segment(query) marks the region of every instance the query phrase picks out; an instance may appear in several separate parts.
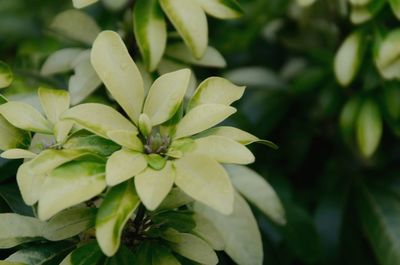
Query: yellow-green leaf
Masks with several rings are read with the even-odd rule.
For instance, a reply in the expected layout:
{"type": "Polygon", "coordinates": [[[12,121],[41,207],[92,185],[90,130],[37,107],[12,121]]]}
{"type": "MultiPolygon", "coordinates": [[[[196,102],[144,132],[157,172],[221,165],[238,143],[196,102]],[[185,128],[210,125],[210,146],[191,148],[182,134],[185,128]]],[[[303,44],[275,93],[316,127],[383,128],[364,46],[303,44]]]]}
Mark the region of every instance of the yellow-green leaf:
{"type": "Polygon", "coordinates": [[[219,104],[202,104],[190,110],[181,120],[178,124],[176,128],[175,139],[181,138],[193,135],[203,131],[218,124],[236,112],[236,109],[232,107],[219,104]]]}
{"type": "Polygon", "coordinates": [[[398,19],[400,19],[400,1],[398,0],[389,0],[390,5],[393,12],[397,18],[398,19]]]}
{"type": "Polygon", "coordinates": [[[107,133],[111,131],[120,130],[124,130],[133,132],[137,134],[137,129],[132,123],[116,110],[108,106],[96,103],[87,103],[85,104],[78,105],[68,110],[62,115],[62,119],[72,120],[84,128],[96,134],[105,138],[109,138],[108,137],[107,133]]]}
{"type": "Polygon", "coordinates": [[[121,130],[116,130],[114,131],[109,131],[107,134],[110,139],[121,146],[134,151],[142,152],[143,150],[143,144],[139,138],[138,137],[136,132],[121,130]]]}
{"type": "Polygon", "coordinates": [[[231,139],[221,136],[209,136],[201,138],[195,140],[195,147],[193,153],[205,155],[210,157],[221,163],[244,164],[249,164],[254,162],[255,158],[253,154],[243,145],[231,139]]]}
{"type": "Polygon", "coordinates": [[[225,245],[224,240],[219,232],[212,222],[200,214],[196,212],[193,216],[193,218],[197,226],[193,229],[193,233],[201,238],[207,242],[214,249],[220,251],[224,250],[225,245]]]}
{"type": "Polygon", "coordinates": [[[10,86],[13,80],[13,74],[9,66],[3,62],[1,60],[0,63],[0,89],[3,88],[10,86]]]}
{"type": "Polygon", "coordinates": [[[145,157],[142,153],[123,148],[123,149],[115,152],[111,155],[107,161],[106,168],[106,179],[108,185],[113,186],[125,181],[135,176],[139,173],[146,169],[147,165],[147,161],[145,157]]]}
{"type": "Polygon", "coordinates": [[[179,32],[187,46],[189,47],[195,57],[199,59],[203,56],[208,44],[208,30],[207,19],[205,14],[203,10],[198,3],[194,1],[180,0],[160,0],[160,3],[164,11],[167,15],[178,32],[179,32]]]}
{"type": "Polygon", "coordinates": [[[75,8],[83,8],[97,2],[99,0],[73,0],[73,4],[75,8]]]}
{"type": "Polygon", "coordinates": [[[4,118],[0,114],[0,150],[6,150],[14,148],[18,148],[24,146],[25,144],[25,139],[29,139],[29,137],[27,133],[15,127],[11,124],[4,118]]]}
{"type": "Polygon", "coordinates": [[[213,104],[230,105],[235,101],[241,98],[244,92],[245,88],[244,86],[237,86],[233,84],[229,81],[223,78],[217,77],[210,77],[202,82],[197,89],[194,94],[190,101],[188,109],[191,109],[202,104],[213,104]]]}
{"type": "Polygon", "coordinates": [[[30,105],[22,102],[10,101],[1,105],[0,106],[0,114],[12,124],[16,127],[24,130],[42,133],[49,134],[53,134],[53,128],[50,122],[44,118],[42,114],[30,105]]]}
{"type": "Polygon", "coordinates": [[[2,158],[9,159],[31,159],[35,157],[36,157],[37,154],[34,153],[27,150],[21,149],[11,149],[7,150],[0,155],[2,158]]]}
{"type": "Polygon", "coordinates": [[[301,6],[309,6],[313,4],[313,3],[317,1],[315,0],[297,0],[297,3],[301,6]]]}
{"type": "Polygon", "coordinates": [[[49,75],[60,73],[68,71],[72,69],[72,63],[78,56],[83,50],[84,49],[76,48],[65,48],[67,49],[62,49],[55,52],[48,57],[43,65],[41,69],[41,74],[46,76],[49,75]]]}
{"type": "Polygon", "coordinates": [[[133,19],[134,19],[134,31],[136,39],[145,63],[149,71],[154,71],[163,56],[167,40],[167,30],[165,20],[160,6],[158,0],[138,0],[135,4],[133,19]]]}
{"type": "Polygon", "coordinates": [[[175,161],[174,164],[176,171],[176,178],[175,182],[177,186],[194,199],[203,203],[215,209],[224,214],[230,214],[233,209],[233,188],[228,175],[220,164],[210,157],[203,155],[196,155],[186,155],[182,158],[175,161]]]}
{"type": "Polygon", "coordinates": [[[399,68],[400,62],[399,55],[400,57],[400,47],[399,49],[400,41],[400,30],[393,30],[380,42],[375,60],[378,69],[382,76],[386,79],[391,79],[395,78],[400,79],[400,72],[399,68]]]}
{"type": "Polygon", "coordinates": [[[201,6],[205,11],[208,14],[217,18],[224,19],[230,19],[237,18],[243,15],[244,12],[236,0],[196,0],[201,6]]]}
{"type": "Polygon", "coordinates": [[[161,203],[165,198],[170,191],[173,185],[175,178],[175,173],[171,163],[168,161],[164,168],[160,170],[155,170],[151,168],[147,168],[146,170],[139,174],[135,178],[135,186],[138,194],[141,200],[148,210],[152,211],[156,209],[161,203]]]}
{"type": "Polygon", "coordinates": [[[153,126],[158,125],[170,119],[176,112],[179,108],[181,104],[187,89],[189,83],[191,71],[188,69],[184,69],[177,71],[163,75],[156,80],[151,87],[148,95],[145,102],[143,112],[148,115],[151,121],[153,126]]]}
{"type": "Polygon", "coordinates": [[[49,121],[55,124],[59,121],[60,115],[69,108],[70,98],[68,92],[62,90],[50,89],[42,87],[39,87],[38,91],[38,95],[43,109],[49,121]]]}
{"type": "Polygon", "coordinates": [[[112,188],[107,194],[98,212],[96,222],[96,234],[97,240],[104,254],[108,256],[113,256],[117,251],[120,245],[121,235],[124,226],[140,203],[140,199],[136,193],[133,181],[128,181],[112,188]]]}
{"type": "Polygon", "coordinates": [[[132,120],[137,124],[142,108],[144,97],[144,89],[143,80],[139,71],[133,60],[132,60],[126,47],[120,36],[116,32],[110,31],[103,31],[96,39],[93,45],[91,56],[91,62],[98,75],[105,85],[111,94],[132,120]]]}

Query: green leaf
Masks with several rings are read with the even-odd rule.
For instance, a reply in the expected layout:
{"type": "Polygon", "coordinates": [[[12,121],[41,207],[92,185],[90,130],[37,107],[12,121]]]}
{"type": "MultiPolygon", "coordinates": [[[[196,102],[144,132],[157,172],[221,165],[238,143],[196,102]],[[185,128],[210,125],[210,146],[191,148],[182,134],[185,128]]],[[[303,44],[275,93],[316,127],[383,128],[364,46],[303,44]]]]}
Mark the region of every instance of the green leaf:
{"type": "Polygon", "coordinates": [[[9,66],[3,62],[1,60],[0,62],[0,89],[10,86],[13,81],[13,74],[9,66]]]}
{"type": "Polygon", "coordinates": [[[178,188],[173,188],[170,192],[159,207],[158,210],[163,210],[167,209],[168,210],[175,209],[190,203],[193,202],[193,199],[187,195],[182,191],[178,188]]]}
{"type": "Polygon", "coordinates": [[[381,75],[386,79],[400,79],[400,73],[399,69],[400,61],[399,59],[400,53],[399,45],[400,41],[400,30],[399,29],[395,30],[391,30],[386,37],[378,43],[378,47],[375,58],[375,62],[378,69],[381,75]]]}
{"type": "Polygon", "coordinates": [[[150,167],[156,170],[160,170],[164,168],[166,164],[167,160],[167,159],[162,156],[158,154],[149,154],[145,156],[148,164],[149,166],[150,167]]]}
{"type": "Polygon", "coordinates": [[[0,197],[2,197],[6,202],[13,212],[19,214],[26,216],[33,216],[33,212],[32,207],[27,206],[24,202],[23,200],[20,192],[17,185],[15,183],[12,183],[8,184],[1,184],[0,189],[0,197]]]}
{"type": "Polygon", "coordinates": [[[53,127],[50,122],[43,117],[40,112],[30,105],[26,103],[20,102],[12,102],[10,101],[1,105],[0,106],[0,114],[9,122],[16,127],[24,130],[42,133],[47,134],[53,134],[53,127]]]}
{"type": "Polygon", "coordinates": [[[176,175],[175,184],[187,194],[196,200],[201,202],[215,209],[224,214],[228,214],[232,213],[234,192],[229,177],[223,168],[219,163],[205,155],[196,155],[186,155],[182,158],[174,161],[174,165],[176,170],[176,175]]]}
{"type": "Polygon", "coordinates": [[[397,18],[398,19],[400,19],[400,1],[398,0],[389,0],[389,3],[393,12],[397,18]]]}
{"type": "Polygon", "coordinates": [[[361,65],[363,55],[364,39],[362,33],[357,30],[347,37],[341,45],[335,56],[334,65],[335,74],[338,81],[342,86],[348,86],[354,79],[361,65]]]}
{"type": "Polygon", "coordinates": [[[243,15],[244,13],[238,2],[235,0],[196,0],[201,6],[205,11],[208,14],[217,18],[224,19],[230,19],[237,18],[243,15]]]}
{"type": "Polygon", "coordinates": [[[46,60],[43,65],[41,69],[41,74],[45,76],[61,73],[66,72],[72,69],[72,63],[78,56],[83,50],[84,49],[76,48],[66,48],[57,51],[50,55],[46,60]]]}
{"type": "Polygon", "coordinates": [[[133,181],[128,181],[112,188],[106,196],[98,212],[96,222],[96,234],[97,240],[103,252],[108,256],[112,256],[117,252],[120,245],[122,231],[125,225],[135,210],[140,205],[140,200],[135,190],[133,181]]]}
{"type": "Polygon", "coordinates": [[[152,264],[156,265],[181,265],[175,257],[171,252],[171,250],[166,247],[162,245],[158,245],[152,248],[152,264]]]}
{"type": "Polygon", "coordinates": [[[124,148],[115,152],[111,155],[107,161],[106,166],[106,181],[109,186],[113,186],[123,182],[135,176],[147,168],[147,161],[144,154],[124,148]]]}
{"type": "Polygon", "coordinates": [[[0,214],[0,223],[1,227],[8,229],[2,229],[2,233],[0,235],[0,249],[9,248],[25,243],[37,240],[39,240],[42,235],[42,231],[45,224],[39,220],[35,218],[29,217],[11,213],[4,214],[0,214]]]}
{"type": "Polygon", "coordinates": [[[195,222],[193,218],[193,212],[189,211],[185,211],[179,210],[181,211],[163,211],[156,213],[152,216],[152,222],[158,226],[162,227],[163,229],[166,227],[171,228],[180,232],[190,232],[195,228],[197,224],[195,222]]]}
{"type": "Polygon", "coordinates": [[[100,265],[104,264],[105,257],[101,251],[97,242],[95,241],[91,241],[91,242],[78,248],[71,253],[70,256],[71,265],[100,265]]]}
{"type": "Polygon", "coordinates": [[[38,206],[38,215],[41,220],[46,220],[61,211],[70,207],[86,201],[98,195],[106,188],[105,175],[105,166],[101,163],[78,161],[74,161],[59,167],[49,173],[41,188],[38,206]]]}
{"type": "Polygon", "coordinates": [[[236,109],[232,107],[219,104],[202,104],[190,110],[180,121],[176,127],[176,131],[174,139],[177,139],[185,137],[190,136],[203,131],[211,127],[216,125],[224,120],[236,112],[236,109]]]}
{"type": "Polygon", "coordinates": [[[168,230],[165,238],[170,241],[171,241],[170,246],[173,250],[175,252],[189,259],[199,263],[204,264],[216,265],[218,262],[218,258],[216,254],[210,246],[204,241],[198,237],[192,234],[186,233],[180,233],[176,231],[172,230],[168,230]]]}
{"type": "Polygon", "coordinates": [[[99,0],[73,0],[73,6],[76,8],[83,8],[92,4],[96,3],[99,0]]]}
{"type": "Polygon", "coordinates": [[[25,132],[15,127],[10,123],[2,116],[0,114],[0,150],[7,150],[9,149],[23,147],[26,139],[29,139],[29,135],[25,132]]]}
{"type": "Polygon", "coordinates": [[[62,119],[72,120],[84,128],[98,135],[107,139],[108,137],[107,133],[110,131],[121,130],[125,130],[134,132],[138,132],[136,128],[132,123],[116,110],[108,106],[96,103],[86,103],[74,107],[68,110],[62,115],[62,119]]]}
{"type": "Polygon", "coordinates": [[[201,138],[195,140],[195,147],[192,152],[196,154],[206,155],[212,158],[221,163],[242,164],[249,164],[254,162],[255,158],[253,154],[243,145],[231,139],[225,137],[219,136],[209,136],[201,138]]]}
{"type": "Polygon", "coordinates": [[[38,91],[38,95],[43,109],[49,121],[55,124],[59,121],[60,115],[69,108],[70,103],[70,99],[69,95],[66,91],[60,90],[50,89],[42,87],[39,87],[38,91]]]}
{"type": "Polygon", "coordinates": [[[220,233],[211,221],[204,217],[200,214],[196,212],[193,216],[194,222],[195,222],[195,226],[192,232],[193,233],[201,238],[207,242],[214,249],[220,251],[224,250],[225,246],[225,242],[220,233]]]}
{"type": "Polygon", "coordinates": [[[200,105],[205,104],[219,104],[229,106],[235,101],[241,98],[245,89],[244,85],[240,87],[233,84],[229,81],[223,78],[217,77],[211,77],[202,82],[197,89],[194,94],[190,101],[188,109],[192,109],[200,105]]]}
{"type": "Polygon", "coordinates": [[[75,10],[67,10],[57,15],[53,20],[49,28],[53,31],[62,36],[72,40],[81,42],[91,46],[96,37],[100,32],[100,28],[96,23],[93,18],[81,11],[75,10]]]}
{"type": "Polygon", "coordinates": [[[125,246],[121,246],[119,250],[116,254],[116,255],[111,258],[107,259],[104,265],[131,265],[135,263],[136,257],[130,249],[129,249],[125,246]]]}
{"type": "Polygon", "coordinates": [[[60,212],[48,221],[43,230],[43,237],[51,241],[58,241],[70,238],[81,233],[94,226],[96,210],[91,208],[81,207],[74,207],[60,212]]]}
{"type": "Polygon", "coordinates": [[[160,0],[160,3],[164,11],[167,15],[176,29],[182,37],[187,46],[189,47],[196,59],[200,59],[204,54],[207,47],[208,41],[208,30],[207,19],[205,14],[203,10],[198,3],[194,1],[178,0],[160,0]]]}
{"type": "Polygon", "coordinates": [[[263,262],[263,250],[260,232],[259,232],[257,223],[252,213],[250,208],[243,198],[237,194],[235,196],[235,206],[232,214],[228,216],[223,215],[209,208],[198,203],[195,203],[194,208],[196,212],[198,212],[213,223],[225,241],[225,251],[237,264],[246,265],[261,265],[263,262]]]}
{"type": "Polygon", "coordinates": [[[355,96],[350,99],[344,106],[341,112],[339,120],[339,124],[343,138],[347,143],[351,143],[353,140],[356,126],[356,122],[358,117],[361,104],[362,103],[359,97],[355,96]]]}
{"type": "Polygon", "coordinates": [[[138,68],[130,56],[126,47],[120,36],[116,32],[110,31],[103,31],[96,39],[93,45],[91,56],[91,62],[98,75],[105,85],[111,94],[131,119],[133,121],[137,124],[142,109],[144,98],[144,87],[142,78],[138,68]]]}
{"type": "Polygon", "coordinates": [[[189,69],[183,69],[178,71],[177,71],[163,75],[156,80],[151,87],[145,102],[143,112],[148,115],[151,121],[153,126],[163,123],[173,117],[176,112],[179,108],[181,104],[189,84],[190,76],[191,73],[189,69]]]}
{"type": "Polygon", "coordinates": [[[149,71],[154,71],[163,56],[167,40],[167,29],[163,13],[159,4],[158,0],[140,0],[135,3],[133,18],[135,36],[142,55],[145,63],[149,71]]]}
{"type": "Polygon", "coordinates": [[[286,223],[285,216],[285,212],[282,204],[278,196],[274,190],[268,182],[261,176],[254,171],[247,167],[235,165],[227,165],[225,166],[231,178],[233,184],[240,193],[247,199],[256,206],[266,215],[272,220],[278,224],[283,225],[286,223]]]}
{"type": "Polygon", "coordinates": [[[315,0],[297,0],[297,3],[302,6],[305,7],[305,6],[309,6],[315,3],[317,1],[315,0]]]}
{"type": "Polygon", "coordinates": [[[165,52],[166,57],[172,58],[172,59],[180,61],[184,63],[192,65],[196,65],[205,67],[209,67],[222,68],[226,67],[226,62],[221,53],[213,47],[208,46],[205,51],[204,56],[200,59],[196,59],[186,45],[182,43],[176,43],[168,46],[165,52]]]}
{"type": "Polygon", "coordinates": [[[373,155],[379,145],[382,136],[382,132],[383,128],[381,115],[378,107],[372,99],[368,99],[362,103],[357,121],[357,140],[361,153],[367,158],[373,155]]]}
{"type": "Polygon", "coordinates": [[[158,207],[165,198],[172,188],[175,178],[175,173],[173,168],[171,162],[167,162],[164,168],[160,170],[155,170],[151,168],[148,168],[134,178],[136,190],[142,202],[148,210],[153,211],[158,207]]]}

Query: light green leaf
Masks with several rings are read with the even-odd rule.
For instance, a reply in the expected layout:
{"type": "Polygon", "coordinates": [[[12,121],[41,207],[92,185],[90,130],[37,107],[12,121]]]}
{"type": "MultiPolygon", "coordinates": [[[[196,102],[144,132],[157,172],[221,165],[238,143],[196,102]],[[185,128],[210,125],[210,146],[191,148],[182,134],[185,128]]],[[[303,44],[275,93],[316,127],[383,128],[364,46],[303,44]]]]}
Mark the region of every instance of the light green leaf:
{"type": "Polygon", "coordinates": [[[120,36],[116,32],[110,31],[103,31],[94,42],[91,55],[91,62],[98,75],[105,85],[111,94],[124,110],[131,119],[133,121],[137,124],[141,112],[144,99],[144,89],[143,80],[139,71],[133,60],[132,60],[126,47],[120,36]]]}
{"type": "Polygon", "coordinates": [[[148,95],[145,102],[143,112],[148,115],[151,121],[153,126],[158,125],[170,119],[176,112],[179,108],[181,104],[187,89],[189,83],[191,71],[188,69],[184,69],[177,71],[163,75],[156,80],[151,87],[148,95]]]}
{"type": "Polygon", "coordinates": [[[142,202],[148,210],[153,211],[158,207],[165,198],[172,188],[175,178],[175,173],[173,168],[171,162],[167,162],[164,168],[160,170],[156,170],[149,168],[137,175],[134,179],[137,192],[142,202]]]}
{"type": "Polygon", "coordinates": [[[112,11],[119,11],[126,6],[129,2],[129,0],[102,0],[102,4],[108,9],[112,11]]]}
{"type": "Polygon", "coordinates": [[[164,11],[167,15],[178,32],[179,32],[187,46],[189,47],[196,59],[200,59],[204,54],[207,47],[208,41],[208,30],[207,19],[205,14],[203,10],[198,3],[194,1],[180,0],[160,0],[160,3],[164,11]]]}
{"type": "Polygon", "coordinates": [[[97,2],[99,0],[73,0],[73,4],[75,8],[83,8],[97,2]]]}
{"type": "Polygon", "coordinates": [[[348,86],[354,79],[360,67],[362,61],[363,45],[363,36],[361,32],[354,32],[347,37],[341,45],[335,56],[334,65],[335,74],[338,81],[342,86],[348,86]]]}
{"type": "Polygon", "coordinates": [[[106,188],[105,175],[105,168],[104,164],[92,162],[75,161],[57,168],[48,174],[41,188],[38,206],[38,215],[41,220],[47,220],[57,213],[70,207],[86,201],[98,195],[106,188]]]}
{"type": "Polygon", "coordinates": [[[48,57],[44,63],[41,69],[41,75],[47,76],[50,75],[56,74],[68,71],[72,69],[72,63],[78,56],[83,50],[84,49],[76,48],[65,48],[67,49],[62,49],[55,52],[48,57]]]}
{"type": "Polygon", "coordinates": [[[203,57],[200,59],[196,59],[188,48],[182,43],[177,43],[168,46],[165,53],[167,57],[169,57],[187,64],[209,67],[223,68],[226,67],[226,62],[222,55],[214,48],[209,46],[207,47],[203,57]]]}
{"type": "Polygon", "coordinates": [[[358,117],[361,104],[362,103],[359,97],[355,96],[356,97],[351,97],[347,103],[344,106],[341,112],[339,120],[339,124],[342,136],[347,143],[352,143],[354,140],[354,134],[356,126],[356,122],[358,117]]]}
{"type": "Polygon", "coordinates": [[[235,101],[241,98],[245,89],[244,85],[240,87],[233,84],[229,81],[223,78],[217,77],[211,77],[202,82],[197,89],[194,94],[190,101],[188,109],[191,109],[200,105],[205,104],[212,104],[231,105],[235,101]]]}
{"type": "Polygon", "coordinates": [[[19,148],[25,146],[25,139],[29,139],[29,135],[25,132],[15,127],[11,124],[4,118],[0,114],[0,150],[6,150],[14,148],[19,148]]]}
{"type": "Polygon", "coordinates": [[[74,123],[73,121],[63,120],[58,122],[57,122],[54,128],[54,134],[56,142],[61,144],[65,142],[67,139],[72,129],[73,129],[74,123]]]}
{"type": "Polygon", "coordinates": [[[398,19],[400,19],[400,1],[398,0],[389,0],[390,5],[393,12],[397,18],[398,19]]]}
{"type": "Polygon", "coordinates": [[[70,238],[94,226],[94,223],[96,210],[92,208],[78,207],[74,207],[61,212],[49,220],[47,224],[44,226],[43,233],[43,237],[51,241],[58,241],[70,238]]]}
{"type": "Polygon", "coordinates": [[[173,162],[176,170],[176,175],[175,184],[187,194],[193,198],[215,209],[224,214],[230,214],[233,209],[233,188],[228,175],[220,164],[207,156],[201,155],[186,155],[182,158],[173,162]]]}
{"type": "Polygon", "coordinates": [[[180,233],[173,230],[169,230],[166,239],[171,241],[170,246],[173,250],[175,252],[189,259],[202,264],[216,265],[218,262],[218,258],[216,254],[212,248],[204,241],[200,238],[192,234],[186,233],[180,233]]]}
{"type": "Polygon", "coordinates": [[[60,115],[69,108],[70,98],[68,92],[62,90],[50,89],[42,87],[39,87],[38,91],[38,95],[43,109],[49,121],[55,124],[59,121],[60,115]]]}
{"type": "Polygon", "coordinates": [[[208,14],[217,18],[224,19],[230,19],[237,18],[243,15],[244,12],[236,0],[197,0],[197,1],[205,11],[208,14]]]}
{"type": "Polygon", "coordinates": [[[253,215],[250,208],[243,198],[237,194],[235,196],[235,204],[233,213],[229,216],[223,215],[205,206],[195,202],[194,208],[196,212],[198,212],[212,222],[224,239],[225,243],[225,251],[237,264],[246,265],[262,265],[263,261],[263,250],[261,237],[256,220],[253,215]]]}
{"type": "Polygon", "coordinates": [[[144,113],[142,113],[139,118],[139,129],[143,136],[147,137],[151,134],[153,125],[149,117],[144,113]]]}
{"type": "Polygon", "coordinates": [[[11,213],[4,214],[0,214],[0,227],[4,228],[0,234],[0,249],[11,248],[18,245],[32,241],[39,240],[42,234],[42,230],[44,226],[44,223],[35,218],[29,217],[24,216],[11,213]]]}
{"type": "Polygon", "coordinates": [[[392,30],[381,42],[380,41],[375,60],[377,67],[381,75],[386,79],[393,79],[395,78],[400,79],[400,73],[399,69],[400,61],[399,57],[400,55],[400,51],[399,47],[400,41],[400,30],[392,30]]]}
{"type": "Polygon", "coordinates": [[[267,68],[261,67],[256,67],[252,66],[252,67],[246,66],[248,67],[242,67],[231,70],[225,73],[224,76],[227,79],[236,84],[244,85],[250,87],[265,89],[283,89],[288,86],[285,80],[277,73],[267,68]]]}
{"type": "Polygon", "coordinates": [[[371,0],[349,0],[350,3],[354,5],[360,5],[358,6],[369,4],[367,3],[371,2],[371,0]]]}
{"type": "Polygon", "coordinates": [[[133,17],[134,21],[134,31],[136,39],[145,63],[149,71],[153,71],[155,70],[163,55],[166,46],[167,38],[167,30],[165,20],[160,6],[158,0],[138,0],[135,4],[133,17]]]}
{"type": "Polygon", "coordinates": [[[142,153],[123,148],[123,149],[115,152],[111,155],[107,161],[106,168],[106,181],[109,186],[113,186],[123,182],[135,176],[139,173],[146,169],[147,165],[147,161],[145,157],[142,153]]]}
{"type": "Polygon", "coordinates": [[[0,157],[7,159],[31,159],[36,157],[37,155],[37,154],[24,149],[9,149],[1,153],[0,157]]]}
{"type": "Polygon", "coordinates": [[[37,132],[47,134],[52,134],[53,130],[52,126],[49,121],[46,120],[35,108],[28,104],[21,102],[12,102],[10,101],[1,105],[0,106],[0,114],[6,119],[13,125],[18,128],[29,131],[37,132]]]}
{"type": "Polygon", "coordinates": [[[243,145],[231,139],[225,137],[219,136],[209,136],[201,138],[195,140],[195,147],[192,152],[196,154],[206,155],[212,158],[221,163],[244,164],[249,164],[254,162],[255,158],[253,154],[243,145]]]}
{"type": "Polygon", "coordinates": [[[305,6],[303,7],[308,6],[309,6],[315,3],[317,1],[315,0],[297,0],[297,3],[301,6],[305,6]]]}
{"type": "Polygon", "coordinates": [[[100,33],[100,29],[93,18],[81,11],[77,10],[68,10],[59,14],[55,17],[50,25],[50,29],[55,32],[62,36],[72,40],[81,42],[90,45],[92,44],[96,37],[100,33]]]}
{"type": "Polygon", "coordinates": [[[120,245],[120,240],[122,231],[126,223],[140,203],[140,199],[136,193],[133,181],[128,181],[112,188],[106,196],[98,212],[96,222],[96,234],[97,240],[103,252],[108,256],[113,256],[117,251],[120,245]]]}
{"type": "Polygon", "coordinates": [[[145,156],[148,164],[149,166],[150,167],[156,170],[160,170],[163,169],[166,164],[167,160],[168,159],[158,154],[153,154],[153,153],[145,156]]]}
{"type": "Polygon", "coordinates": [[[175,139],[181,138],[185,137],[190,136],[203,131],[211,127],[216,125],[224,120],[236,112],[236,109],[232,107],[219,104],[202,104],[192,109],[181,119],[176,128],[175,139]]]}
{"type": "Polygon", "coordinates": [[[0,265],[27,265],[25,263],[13,262],[4,261],[0,261],[0,265]]]}
{"type": "Polygon", "coordinates": [[[268,182],[261,176],[254,171],[247,167],[235,165],[226,165],[225,167],[229,174],[231,178],[233,184],[238,191],[246,198],[252,203],[256,206],[266,215],[272,220],[278,224],[283,225],[286,223],[285,212],[282,204],[278,196],[274,190],[268,182]]]}
{"type": "Polygon", "coordinates": [[[121,114],[114,109],[108,106],[96,103],[87,103],[85,104],[78,105],[68,110],[62,115],[61,119],[73,120],[79,125],[88,130],[104,138],[108,138],[107,132],[111,131],[120,130],[125,130],[137,133],[136,127],[127,119],[121,114]]]}
{"type": "Polygon", "coordinates": [[[220,251],[224,250],[225,245],[224,240],[219,232],[212,222],[198,213],[193,214],[193,218],[197,226],[193,229],[193,233],[198,236],[204,240],[214,249],[220,251]]]}
{"type": "Polygon", "coordinates": [[[357,121],[357,131],[356,129],[357,136],[357,140],[361,153],[367,158],[373,155],[379,145],[382,136],[382,132],[383,128],[381,115],[378,107],[372,99],[368,99],[362,104],[357,121]]]}
{"type": "Polygon", "coordinates": [[[114,130],[116,131],[109,131],[107,134],[110,139],[121,146],[134,151],[142,152],[143,150],[143,144],[139,138],[138,139],[137,133],[130,131],[118,130],[114,130]]]}
{"type": "Polygon", "coordinates": [[[0,89],[10,86],[13,80],[13,74],[9,66],[3,62],[1,60],[0,62],[0,89]]]}

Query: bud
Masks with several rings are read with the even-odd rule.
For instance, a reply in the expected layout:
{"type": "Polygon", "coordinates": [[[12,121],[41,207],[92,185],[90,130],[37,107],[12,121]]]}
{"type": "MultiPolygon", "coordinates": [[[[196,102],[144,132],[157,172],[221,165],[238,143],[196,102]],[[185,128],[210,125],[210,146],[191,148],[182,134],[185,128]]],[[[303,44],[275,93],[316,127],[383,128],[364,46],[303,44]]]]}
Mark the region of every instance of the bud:
{"type": "Polygon", "coordinates": [[[139,129],[143,136],[147,137],[151,134],[152,128],[152,123],[149,117],[144,113],[140,115],[139,120],[139,129]]]}

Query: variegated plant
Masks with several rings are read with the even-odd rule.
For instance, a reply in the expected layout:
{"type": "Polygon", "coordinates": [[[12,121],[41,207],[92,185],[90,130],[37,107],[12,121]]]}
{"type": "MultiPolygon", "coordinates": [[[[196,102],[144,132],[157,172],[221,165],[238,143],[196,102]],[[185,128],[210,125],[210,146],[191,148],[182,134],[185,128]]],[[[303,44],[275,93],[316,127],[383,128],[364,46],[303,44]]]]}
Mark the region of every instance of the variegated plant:
{"type": "MultiPolygon", "coordinates": [[[[243,195],[278,225],[286,223],[283,208],[275,192],[264,179],[244,166],[253,162],[255,158],[246,145],[257,141],[275,148],[272,143],[230,126],[216,126],[237,111],[231,104],[242,97],[245,89],[219,77],[211,77],[202,82],[194,92],[188,90],[191,74],[188,68],[161,75],[146,92],[142,76],[119,35],[112,31],[103,31],[97,36],[90,53],[90,62],[96,73],[120,107],[121,111],[100,103],[85,103],[70,108],[69,94],[62,90],[39,88],[38,94],[44,114],[27,104],[1,98],[0,113],[1,126],[0,147],[5,150],[0,156],[10,159],[25,158],[24,163],[18,168],[17,179],[24,202],[33,207],[38,218],[10,214],[0,215],[0,223],[14,222],[25,228],[20,231],[12,230],[0,237],[0,248],[8,248],[36,240],[61,241],[79,235],[80,246],[65,257],[61,264],[80,264],[82,259],[95,264],[124,260],[133,264],[181,264],[182,258],[203,264],[218,264],[218,258],[215,251],[223,250],[239,264],[262,264],[263,256],[261,238],[255,219],[243,195]]],[[[17,252],[6,260],[12,262],[23,262],[17,252]]]]}

